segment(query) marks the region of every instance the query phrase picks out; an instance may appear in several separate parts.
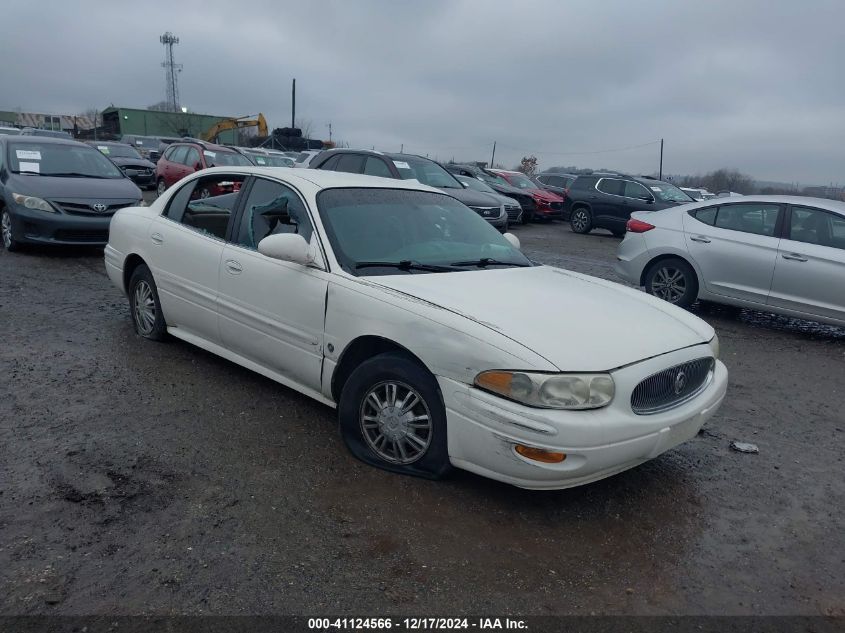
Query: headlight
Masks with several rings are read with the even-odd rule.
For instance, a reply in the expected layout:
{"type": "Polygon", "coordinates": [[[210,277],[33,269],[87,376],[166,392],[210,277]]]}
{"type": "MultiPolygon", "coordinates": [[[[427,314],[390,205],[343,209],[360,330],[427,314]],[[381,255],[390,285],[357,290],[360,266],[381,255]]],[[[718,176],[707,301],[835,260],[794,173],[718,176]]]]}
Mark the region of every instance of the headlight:
{"type": "Polygon", "coordinates": [[[720,345],[718,335],[714,334],[714,337],[709,341],[709,345],[712,351],[714,358],[718,359],[720,354],[720,345]]]}
{"type": "Polygon", "coordinates": [[[24,195],[15,193],[12,193],[12,195],[14,202],[29,209],[39,210],[54,213],[58,213],[58,211],[45,200],[37,197],[24,195]]]}
{"type": "Polygon", "coordinates": [[[500,208],[500,213],[499,218],[506,216],[507,212],[504,204],[502,204],[500,208]]]}
{"type": "Polygon", "coordinates": [[[615,389],[612,377],[608,374],[547,374],[499,370],[491,370],[480,373],[475,379],[475,385],[482,389],[521,403],[534,407],[556,409],[590,409],[604,407],[612,401],[615,389]]]}

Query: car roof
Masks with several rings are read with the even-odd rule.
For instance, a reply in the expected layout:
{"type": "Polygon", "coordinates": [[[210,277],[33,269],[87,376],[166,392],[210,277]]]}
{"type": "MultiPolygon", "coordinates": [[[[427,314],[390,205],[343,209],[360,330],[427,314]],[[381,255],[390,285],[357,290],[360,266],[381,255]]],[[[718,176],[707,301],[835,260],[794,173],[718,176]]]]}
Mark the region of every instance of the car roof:
{"type": "Polygon", "coordinates": [[[305,169],[294,170],[283,167],[269,167],[244,166],[240,167],[218,167],[206,169],[198,173],[205,175],[221,172],[234,174],[259,175],[285,180],[295,185],[304,185],[311,189],[320,190],[324,189],[345,187],[362,188],[385,188],[415,190],[443,194],[442,190],[425,185],[414,179],[402,179],[384,178],[367,175],[323,170],[305,169]]]}
{"type": "Polygon", "coordinates": [[[810,206],[822,208],[833,211],[837,213],[845,215],[845,202],[823,198],[789,195],[744,195],[740,197],[731,197],[727,196],[714,198],[694,203],[696,207],[706,207],[737,203],[757,203],[764,202],[778,204],[789,204],[799,206],[810,206]]]}
{"type": "Polygon", "coordinates": [[[183,144],[190,145],[197,145],[209,151],[234,153],[238,153],[234,148],[215,144],[198,139],[190,138],[182,138],[169,144],[173,146],[183,144]]]}
{"type": "Polygon", "coordinates": [[[68,144],[86,147],[90,147],[89,144],[75,140],[71,138],[62,137],[40,136],[10,135],[12,136],[0,136],[1,140],[12,142],[31,143],[58,144],[68,144]]]}

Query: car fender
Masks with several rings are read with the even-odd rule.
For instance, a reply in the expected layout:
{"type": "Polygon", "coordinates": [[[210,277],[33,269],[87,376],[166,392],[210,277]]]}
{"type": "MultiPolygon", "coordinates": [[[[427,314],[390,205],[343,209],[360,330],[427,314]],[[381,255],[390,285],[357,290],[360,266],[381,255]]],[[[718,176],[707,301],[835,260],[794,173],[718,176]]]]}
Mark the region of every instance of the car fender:
{"type": "Polygon", "coordinates": [[[344,351],[357,339],[364,336],[378,337],[394,343],[412,353],[435,375],[472,385],[476,375],[482,371],[495,368],[558,371],[550,362],[521,344],[468,317],[404,293],[380,286],[363,278],[338,277],[329,283],[325,324],[324,347],[325,358],[322,381],[324,396],[331,398],[332,378],[344,351]]]}

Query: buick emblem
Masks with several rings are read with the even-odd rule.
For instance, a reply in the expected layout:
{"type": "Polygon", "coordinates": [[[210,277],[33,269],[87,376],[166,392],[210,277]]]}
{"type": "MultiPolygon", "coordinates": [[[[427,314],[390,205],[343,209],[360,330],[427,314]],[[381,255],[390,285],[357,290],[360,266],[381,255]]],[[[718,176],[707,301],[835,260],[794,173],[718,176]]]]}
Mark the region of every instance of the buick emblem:
{"type": "Polygon", "coordinates": [[[92,209],[96,212],[98,213],[102,213],[106,212],[108,206],[102,203],[96,203],[92,205],[92,209]]]}
{"type": "Polygon", "coordinates": [[[684,390],[687,382],[687,377],[684,371],[680,370],[675,376],[674,385],[674,391],[677,396],[684,390]]]}

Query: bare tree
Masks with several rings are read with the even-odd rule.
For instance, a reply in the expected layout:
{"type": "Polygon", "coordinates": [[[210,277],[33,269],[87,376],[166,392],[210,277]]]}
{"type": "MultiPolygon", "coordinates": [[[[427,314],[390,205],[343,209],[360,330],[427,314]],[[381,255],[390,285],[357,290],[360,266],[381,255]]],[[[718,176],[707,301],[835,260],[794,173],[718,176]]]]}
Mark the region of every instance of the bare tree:
{"type": "Polygon", "coordinates": [[[535,175],[537,171],[538,159],[533,155],[522,158],[520,163],[516,170],[521,172],[525,174],[530,177],[535,175]]]}
{"type": "Polygon", "coordinates": [[[313,121],[309,119],[296,119],[295,126],[301,130],[303,138],[310,138],[313,131],[313,121]]]}

